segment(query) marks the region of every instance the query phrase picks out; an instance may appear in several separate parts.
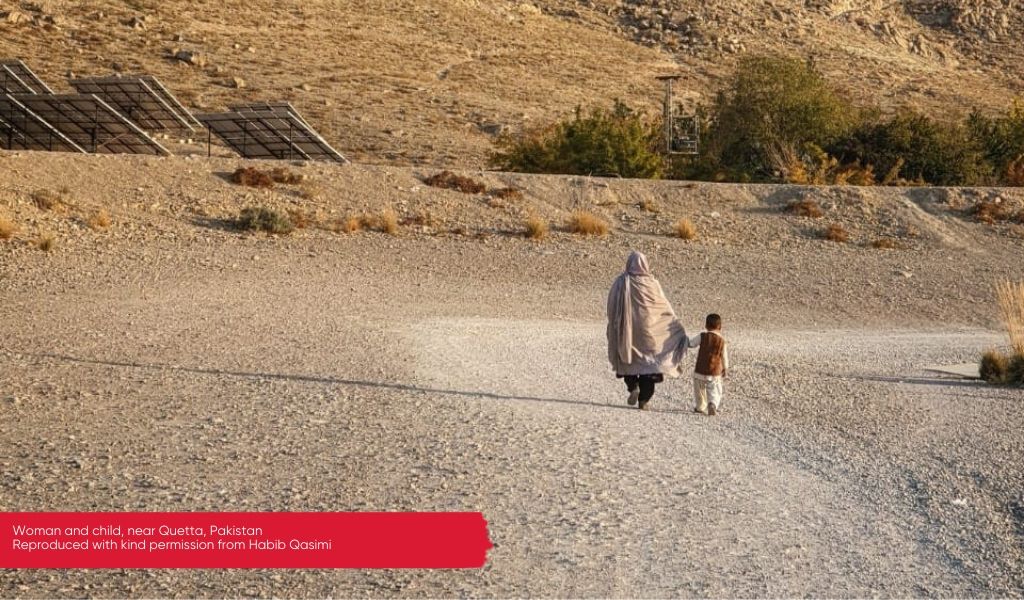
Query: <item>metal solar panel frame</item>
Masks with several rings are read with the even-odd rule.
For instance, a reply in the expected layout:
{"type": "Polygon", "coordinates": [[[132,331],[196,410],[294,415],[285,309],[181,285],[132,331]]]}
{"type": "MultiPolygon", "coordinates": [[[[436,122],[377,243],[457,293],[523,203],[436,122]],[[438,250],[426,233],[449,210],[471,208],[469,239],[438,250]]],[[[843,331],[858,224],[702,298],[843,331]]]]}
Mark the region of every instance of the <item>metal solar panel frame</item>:
{"type": "Polygon", "coordinates": [[[100,98],[118,110],[121,114],[141,127],[150,131],[193,131],[192,125],[184,118],[145,82],[138,76],[125,77],[83,78],[68,81],[81,94],[92,94],[100,98]]]}
{"type": "Polygon", "coordinates": [[[193,130],[202,128],[202,125],[186,107],[182,104],[177,99],[155,76],[149,75],[139,75],[138,78],[149,86],[155,94],[161,98],[169,106],[191,125],[193,130]]]}
{"type": "Polygon", "coordinates": [[[0,92],[39,94],[53,94],[52,90],[22,61],[17,59],[2,59],[0,63],[0,92]],[[11,88],[12,84],[18,87],[11,88]]]}
{"type": "Polygon", "coordinates": [[[9,150],[22,149],[26,150],[59,151],[86,153],[84,149],[26,107],[11,94],[3,93],[0,97],[0,145],[9,150]]]}
{"type": "Polygon", "coordinates": [[[296,159],[301,160],[328,160],[347,164],[347,159],[333,148],[314,130],[292,111],[282,107],[261,111],[255,111],[202,114],[196,117],[209,129],[208,146],[213,134],[244,158],[282,160],[296,159]]]}
{"type": "Polygon", "coordinates": [[[260,114],[274,113],[280,110],[287,110],[308,127],[312,128],[293,105],[286,101],[278,102],[263,102],[229,106],[229,110],[245,114],[253,113],[260,114]]]}
{"type": "Polygon", "coordinates": [[[63,95],[11,95],[29,110],[78,145],[92,153],[127,154],[142,154],[167,156],[171,153],[136,125],[127,119],[100,98],[91,94],[67,94],[63,95]]]}

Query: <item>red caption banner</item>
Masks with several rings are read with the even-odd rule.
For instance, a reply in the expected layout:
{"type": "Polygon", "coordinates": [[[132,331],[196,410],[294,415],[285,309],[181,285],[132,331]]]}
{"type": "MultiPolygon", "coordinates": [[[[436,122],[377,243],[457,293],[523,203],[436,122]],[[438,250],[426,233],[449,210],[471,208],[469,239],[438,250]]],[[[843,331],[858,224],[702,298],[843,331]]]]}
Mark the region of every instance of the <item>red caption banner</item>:
{"type": "Polygon", "coordinates": [[[396,568],[469,569],[483,567],[491,545],[483,513],[45,513],[0,513],[0,568],[396,568]]]}

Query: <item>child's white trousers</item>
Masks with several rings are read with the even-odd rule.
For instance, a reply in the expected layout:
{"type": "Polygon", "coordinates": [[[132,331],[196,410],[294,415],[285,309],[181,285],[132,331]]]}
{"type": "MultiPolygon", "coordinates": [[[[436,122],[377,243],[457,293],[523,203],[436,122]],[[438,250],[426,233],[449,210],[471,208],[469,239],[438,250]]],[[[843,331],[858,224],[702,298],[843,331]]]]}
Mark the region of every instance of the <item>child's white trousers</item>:
{"type": "Polygon", "coordinates": [[[709,404],[713,405],[717,410],[721,403],[723,395],[723,378],[720,376],[706,376],[695,373],[693,377],[693,384],[696,408],[699,412],[706,412],[709,404]]]}

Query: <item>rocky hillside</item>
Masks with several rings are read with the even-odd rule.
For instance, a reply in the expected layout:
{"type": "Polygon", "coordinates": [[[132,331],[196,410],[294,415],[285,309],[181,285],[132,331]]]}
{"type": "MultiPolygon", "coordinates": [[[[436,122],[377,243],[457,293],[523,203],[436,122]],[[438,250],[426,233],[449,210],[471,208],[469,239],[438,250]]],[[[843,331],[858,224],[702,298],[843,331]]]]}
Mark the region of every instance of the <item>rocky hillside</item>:
{"type": "Polygon", "coordinates": [[[940,114],[963,113],[975,106],[1001,110],[1024,91],[1024,48],[1017,33],[1024,27],[1024,8],[1015,0],[791,0],[698,2],[679,0],[388,0],[311,0],[300,3],[228,0],[212,3],[177,0],[84,0],[80,2],[0,0],[0,55],[25,58],[56,90],[68,90],[66,76],[146,71],[156,74],[192,108],[217,109],[236,99],[288,99],[298,106],[340,149],[359,161],[483,167],[495,134],[546,122],[568,113],[576,106],[620,98],[656,110],[661,94],[655,75],[677,71],[684,76],[681,95],[691,105],[709,99],[742,53],[777,51],[811,58],[855,98],[890,110],[906,105],[932,109],[940,114]]]}

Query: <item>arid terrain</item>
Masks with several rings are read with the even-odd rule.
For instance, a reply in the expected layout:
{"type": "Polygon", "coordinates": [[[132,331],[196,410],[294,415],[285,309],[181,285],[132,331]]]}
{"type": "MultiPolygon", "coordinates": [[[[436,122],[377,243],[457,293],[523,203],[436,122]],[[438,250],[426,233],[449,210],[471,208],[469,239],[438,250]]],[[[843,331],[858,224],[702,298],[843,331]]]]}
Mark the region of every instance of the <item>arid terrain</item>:
{"type": "Polygon", "coordinates": [[[659,111],[662,91],[654,76],[679,73],[678,98],[690,109],[712,100],[740,55],[778,52],[809,59],[859,103],[891,111],[910,106],[930,111],[935,117],[954,119],[976,108],[1002,112],[1024,91],[1024,50],[1019,33],[1024,25],[1024,8],[1015,0],[796,0],[695,2],[688,0],[388,0],[278,2],[269,0],[190,2],[182,0],[0,0],[0,57],[24,58],[56,91],[70,91],[66,78],[144,72],[155,74],[194,111],[214,111],[241,100],[290,100],[340,151],[362,163],[484,168],[496,134],[545,124],[568,115],[579,105],[609,105],[615,97],[650,111],[659,111]]]}
{"type": "Polygon", "coordinates": [[[495,547],[480,571],[2,571],[0,594],[11,597],[445,596],[669,597],[674,596],[1018,596],[1024,593],[1024,391],[935,375],[926,366],[974,361],[988,347],[1006,347],[991,295],[994,281],[1024,277],[1024,235],[1019,223],[980,224],[970,210],[980,202],[1024,208],[1022,190],[918,188],[814,188],[651,182],[469,172],[492,191],[471,195],[424,185],[432,169],[359,165],[287,165],[303,181],[261,190],[234,185],[226,176],[246,162],[234,159],[113,157],[0,152],[0,215],[18,228],[0,247],[0,510],[196,511],[479,510],[486,516],[495,547]],[[692,414],[686,379],[660,385],[650,413],[629,409],[605,358],[604,295],[632,247],[644,250],[686,327],[696,331],[707,311],[721,312],[735,363],[722,412],[713,419],[692,414]],[[285,237],[241,232],[233,221],[246,205],[289,210],[306,226],[285,237]],[[376,231],[335,233],[334,222],[392,207],[400,224],[395,236],[376,231]],[[573,209],[589,210],[611,223],[607,237],[585,239],[560,227],[573,209]],[[547,240],[527,240],[521,232],[530,214],[553,224],[547,240]],[[825,214],[820,218],[794,216],[784,210],[793,200],[813,200],[825,214]],[[669,235],[682,217],[693,220],[699,237],[689,242],[669,235]],[[846,244],[821,239],[829,223],[849,231],[846,244]],[[50,251],[37,247],[51,233],[50,251]]]}

